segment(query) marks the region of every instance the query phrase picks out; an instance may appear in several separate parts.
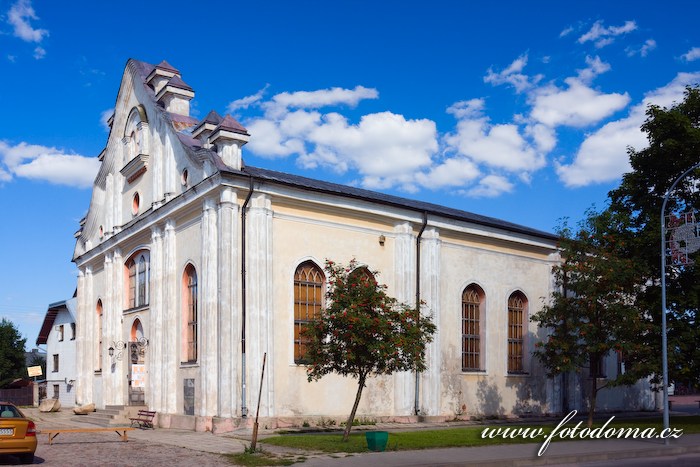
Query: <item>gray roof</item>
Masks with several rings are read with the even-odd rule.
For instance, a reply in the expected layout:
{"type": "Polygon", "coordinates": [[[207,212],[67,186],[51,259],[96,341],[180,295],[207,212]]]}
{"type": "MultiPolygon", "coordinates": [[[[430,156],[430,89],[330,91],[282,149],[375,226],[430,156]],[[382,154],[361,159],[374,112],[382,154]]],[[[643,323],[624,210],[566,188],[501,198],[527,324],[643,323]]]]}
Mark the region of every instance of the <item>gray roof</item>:
{"type": "Polygon", "coordinates": [[[176,75],[175,75],[168,81],[167,85],[170,86],[181,89],[191,91],[193,91],[193,88],[192,88],[180,78],[176,75]]]}
{"type": "Polygon", "coordinates": [[[364,189],[319,180],[257,167],[246,166],[240,171],[228,171],[233,174],[246,174],[261,180],[313,191],[353,198],[440,216],[485,226],[533,236],[549,240],[555,240],[559,237],[551,233],[494,218],[436,204],[396,196],[364,189]]]}

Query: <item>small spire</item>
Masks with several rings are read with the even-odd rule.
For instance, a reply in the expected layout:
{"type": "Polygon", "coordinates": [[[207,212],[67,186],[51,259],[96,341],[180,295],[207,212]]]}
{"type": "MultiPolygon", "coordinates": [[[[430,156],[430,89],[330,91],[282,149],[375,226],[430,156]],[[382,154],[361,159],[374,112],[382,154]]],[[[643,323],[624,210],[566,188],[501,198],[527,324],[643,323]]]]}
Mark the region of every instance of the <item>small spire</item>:
{"type": "Polygon", "coordinates": [[[176,88],[185,90],[189,91],[193,91],[193,89],[180,78],[178,77],[180,76],[175,75],[168,81],[167,86],[171,86],[176,88]]]}
{"type": "Polygon", "coordinates": [[[157,66],[156,64],[156,68],[158,68],[162,70],[173,72],[178,75],[180,74],[179,70],[178,70],[171,65],[165,60],[162,60],[157,66]]]}
{"type": "Polygon", "coordinates": [[[219,130],[225,130],[246,135],[248,135],[247,130],[239,122],[229,115],[227,115],[218,125],[214,131],[219,130]]]}

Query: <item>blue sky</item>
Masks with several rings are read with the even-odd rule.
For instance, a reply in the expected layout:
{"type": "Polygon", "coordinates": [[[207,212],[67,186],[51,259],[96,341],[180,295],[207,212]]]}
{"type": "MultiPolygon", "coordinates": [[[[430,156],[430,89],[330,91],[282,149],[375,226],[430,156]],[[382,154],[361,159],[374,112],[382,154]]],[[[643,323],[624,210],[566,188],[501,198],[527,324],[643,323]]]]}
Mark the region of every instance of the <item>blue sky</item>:
{"type": "Polygon", "coordinates": [[[684,85],[700,83],[700,34],[696,24],[700,7],[695,1],[576,2],[358,1],[232,2],[122,1],[117,4],[92,1],[0,0],[0,241],[4,266],[0,272],[0,316],[13,320],[32,348],[48,304],[71,297],[76,285],[76,271],[71,261],[78,222],[87,212],[98,155],[107,142],[106,118],[111,114],[126,61],[131,58],[157,64],[164,59],[180,70],[183,80],[196,90],[191,112],[202,119],[211,109],[233,115],[249,129],[253,139],[244,149],[245,163],[430,201],[553,232],[559,218],[579,219],[590,205],[601,206],[628,167],[626,147],[644,148],[646,141],[639,129],[648,103],[666,106],[682,98],[684,85]]]}

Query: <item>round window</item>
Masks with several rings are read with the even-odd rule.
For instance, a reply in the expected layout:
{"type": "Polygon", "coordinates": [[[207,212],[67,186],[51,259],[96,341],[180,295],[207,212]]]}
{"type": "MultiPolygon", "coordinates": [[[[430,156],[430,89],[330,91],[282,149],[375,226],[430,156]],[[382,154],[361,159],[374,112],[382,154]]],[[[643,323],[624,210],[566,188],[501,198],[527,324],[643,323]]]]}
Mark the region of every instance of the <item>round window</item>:
{"type": "Polygon", "coordinates": [[[140,204],[140,197],[138,193],[135,193],[132,200],[132,214],[136,216],[139,212],[140,204]]]}
{"type": "Polygon", "coordinates": [[[188,180],[189,176],[188,169],[184,169],[182,172],[181,177],[181,183],[183,186],[187,186],[188,184],[188,180]]]}

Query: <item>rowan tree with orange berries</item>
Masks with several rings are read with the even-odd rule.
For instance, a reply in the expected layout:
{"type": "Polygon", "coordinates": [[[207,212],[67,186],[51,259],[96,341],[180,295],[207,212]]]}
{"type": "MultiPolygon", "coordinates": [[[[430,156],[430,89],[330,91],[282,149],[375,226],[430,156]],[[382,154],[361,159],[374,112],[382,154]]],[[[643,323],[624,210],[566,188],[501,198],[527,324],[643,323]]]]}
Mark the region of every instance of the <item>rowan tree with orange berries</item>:
{"type": "Polygon", "coordinates": [[[320,316],[301,331],[306,350],[304,360],[307,365],[307,375],[310,382],[332,373],[357,378],[358,387],[354,403],[346,424],[343,439],[347,442],[362,393],[370,376],[387,375],[400,371],[422,371],[426,370],[425,353],[427,344],[431,342],[435,327],[430,317],[420,313],[419,309],[400,302],[386,293],[387,286],[377,282],[378,272],[359,266],[355,259],[345,266],[326,260],[325,268],[330,286],[326,296],[326,305],[320,316]]]}

